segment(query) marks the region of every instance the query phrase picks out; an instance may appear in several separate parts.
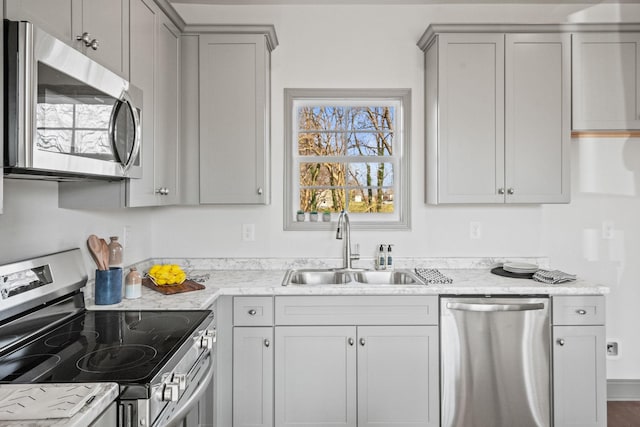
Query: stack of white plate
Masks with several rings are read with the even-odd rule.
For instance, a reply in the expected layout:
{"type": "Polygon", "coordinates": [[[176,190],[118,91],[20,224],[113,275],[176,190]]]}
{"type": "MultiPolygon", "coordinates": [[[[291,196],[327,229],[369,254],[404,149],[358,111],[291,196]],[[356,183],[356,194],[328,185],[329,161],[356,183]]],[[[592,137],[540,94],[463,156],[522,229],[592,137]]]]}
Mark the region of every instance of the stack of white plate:
{"type": "Polygon", "coordinates": [[[505,262],[503,265],[503,269],[508,272],[520,274],[533,274],[539,269],[537,265],[528,263],[516,262],[505,262]]]}

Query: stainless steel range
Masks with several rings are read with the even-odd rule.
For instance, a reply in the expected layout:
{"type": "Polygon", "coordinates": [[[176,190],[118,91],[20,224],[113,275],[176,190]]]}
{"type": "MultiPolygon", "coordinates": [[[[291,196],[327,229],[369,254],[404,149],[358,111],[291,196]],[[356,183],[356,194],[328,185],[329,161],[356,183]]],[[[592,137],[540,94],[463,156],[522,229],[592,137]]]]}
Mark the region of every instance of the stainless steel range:
{"type": "Polygon", "coordinates": [[[130,427],[181,425],[204,425],[213,423],[213,377],[215,334],[213,313],[207,310],[189,311],[86,311],[82,290],[88,279],[79,248],[0,267],[0,383],[70,383],[117,382],[121,391],[118,400],[119,426],[130,427]]]}

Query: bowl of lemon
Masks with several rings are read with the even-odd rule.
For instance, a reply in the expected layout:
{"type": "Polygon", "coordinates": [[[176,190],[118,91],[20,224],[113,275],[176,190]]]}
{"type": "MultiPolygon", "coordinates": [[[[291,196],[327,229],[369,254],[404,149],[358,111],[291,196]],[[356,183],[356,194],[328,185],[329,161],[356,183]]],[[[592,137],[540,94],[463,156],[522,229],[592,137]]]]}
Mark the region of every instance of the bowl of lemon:
{"type": "Polygon", "coordinates": [[[151,267],[147,273],[147,277],[157,286],[173,286],[182,284],[186,280],[187,276],[180,266],[176,264],[156,264],[151,267]]]}

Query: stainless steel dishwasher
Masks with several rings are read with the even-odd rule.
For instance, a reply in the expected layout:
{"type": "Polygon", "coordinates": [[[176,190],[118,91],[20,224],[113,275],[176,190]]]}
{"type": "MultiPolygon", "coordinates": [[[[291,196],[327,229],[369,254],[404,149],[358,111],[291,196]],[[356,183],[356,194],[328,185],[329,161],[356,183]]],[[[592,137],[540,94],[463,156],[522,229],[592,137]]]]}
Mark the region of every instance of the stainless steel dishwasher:
{"type": "Polygon", "coordinates": [[[443,427],[538,427],[551,425],[550,372],[550,338],[549,299],[545,297],[526,298],[512,297],[447,297],[441,299],[441,419],[443,427]]]}

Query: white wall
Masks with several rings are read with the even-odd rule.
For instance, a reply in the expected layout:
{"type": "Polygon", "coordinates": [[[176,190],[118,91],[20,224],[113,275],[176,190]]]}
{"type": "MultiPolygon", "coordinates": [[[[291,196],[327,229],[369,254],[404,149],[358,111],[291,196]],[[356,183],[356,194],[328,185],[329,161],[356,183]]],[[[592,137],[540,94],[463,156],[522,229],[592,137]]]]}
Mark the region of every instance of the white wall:
{"type": "Polygon", "coordinates": [[[54,182],[30,181],[4,179],[4,212],[0,217],[0,265],[14,261],[77,247],[82,249],[89,276],[93,278],[93,272],[96,268],[87,250],[86,239],[91,234],[95,234],[109,241],[108,236],[123,236],[124,227],[129,226],[132,230],[125,244],[124,263],[129,264],[148,258],[152,252],[152,229],[150,221],[152,210],[148,209],[115,210],[111,211],[85,211],[58,209],[58,184],[54,182]]]}
{"type": "MultiPolygon", "coordinates": [[[[6,181],[4,212],[0,217],[0,263],[76,246],[84,248],[87,235],[93,233],[103,236],[121,234],[125,224],[131,227],[133,238],[127,243],[125,264],[153,256],[172,257],[339,257],[341,244],[331,232],[283,232],[283,89],[287,87],[395,87],[412,89],[411,206],[412,230],[403,232],[354,232],[353,241],[360,243],[363,255],[372,255],[377,242],[394,243],[395,256],[437,257],[456,256],[549,256],[553,266],[613,287],[608,306],[609,336],[621,341],[621,358],[609,361],[609,378],[640,378],[640,342],[631,325],[638,325],[636,277],[640,277],[638,238],[640,233],[637,163],[629,159],[638,158],[637,142],[615,141],[604,143],[574,142],[574,175],[572,204],[555,206],[424,206],[423,159],[423,55],[415,43],[430,22],[595,22],[640,21],[640,4],[556,5],[550,3],[537,5],[322,6],[224,6],[178,5],[178,9],[188,23],[274,23],[280,43],[272,56],[272,204],[264,207],[182,207],[104,211],[75,211],[58,209],[55,183],[6,181]],[[616,232],[613,240],[597,239],[603,219],[613,220],[616,232]],[[256,241],[244,242],[239,238],[242,223],[256,224],[256,241]],[[469,240],[469,221],[482,222],[481,240],[469,240]],[[616,179],[601,181],[614,171],[616,179]]],[[[87,254],[88,271],[93,268],[87,254]]]]}

